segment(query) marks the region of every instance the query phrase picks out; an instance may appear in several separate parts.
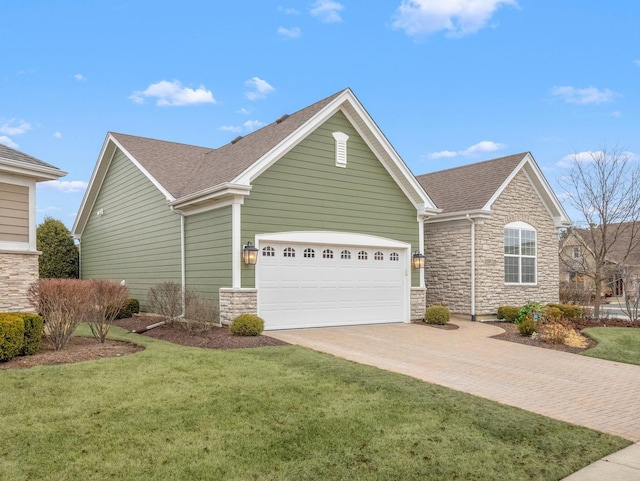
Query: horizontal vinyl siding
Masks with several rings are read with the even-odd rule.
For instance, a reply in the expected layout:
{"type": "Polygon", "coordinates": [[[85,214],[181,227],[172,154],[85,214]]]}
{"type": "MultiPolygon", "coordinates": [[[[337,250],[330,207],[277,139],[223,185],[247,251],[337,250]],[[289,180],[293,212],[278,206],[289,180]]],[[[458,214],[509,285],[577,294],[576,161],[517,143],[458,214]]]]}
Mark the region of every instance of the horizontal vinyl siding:
{"type": "Polygon", "coordinates": [[[164,196],[157,189],[121,152],[117,151],[112,161],[81,239],[82,278],[104,278],[119,281],[126,280],[130,295],[138,299],[145,309],[147,290],[156,283],[166,281],[180,282],[180,217],[171,211],[164,196]],[[99,209],[103,210],[103,216],[96,216],[99,209]]]}
{"type": "Polygon", "coordinates": [[[5,183],[0,183],[0,241],[15,242],[29,242],[29,187],[5,183]]]}
{"type": "MultiPolygon", "coordinates": [[[[242,241],[253,240],[255,234],[291,231],[324,230],[361,233],[389,238],[412,244],[413,250],[418,249],[419,236],[416,209],[343,114],[337,113],[252,182],[252,189],[242,208],[242,241]],[[331,134],[336,131],[345,132],[349,137],[347,144],[347,168],[335,167],[335,141],[331,134]]],[[[243,267],[243,287],[254,287],[253,269],[243,267]]],[[[419,285],[417,270],[413,274],[412,285],[419,285]]]]}
{"type": "Polygon", "coordinates": [[[218,305],[218,293],[220,287],[231,287],[232,283],[231,248],[231,207],[229,206],[217,210],[186,217],[186,226],[185,230],[186,246],[187,286],[198,290],[200,295],[218,305]]]}

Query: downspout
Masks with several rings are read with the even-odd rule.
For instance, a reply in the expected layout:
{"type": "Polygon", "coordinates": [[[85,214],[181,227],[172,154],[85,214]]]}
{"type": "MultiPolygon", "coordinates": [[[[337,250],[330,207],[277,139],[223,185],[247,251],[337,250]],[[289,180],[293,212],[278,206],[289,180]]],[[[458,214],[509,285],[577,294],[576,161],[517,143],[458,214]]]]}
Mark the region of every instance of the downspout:
{"type": "Polygon", "coordinates": [[[466,218],[471,222],[471,246],[470,244],[471,252],[471,321],[474,322],[476,321],[475,302],[475,286],[476,282],[475,275],[475,220],[472,219],[469,214],[466,214],[466,218]]]}
{"type": "Polygon", "coordinates": [[[185,243],[185,217],[184,213],[180,211],[175,209],[174,206],[170,206],[172,211],[180,216],[180,231],[181,253],[181,286],[182,296],[181,300],[182,308],[182,312],[178,318],[184,318],[186,311],[186,300],[185,296],[186,286],[186,266],[185,243]]]}

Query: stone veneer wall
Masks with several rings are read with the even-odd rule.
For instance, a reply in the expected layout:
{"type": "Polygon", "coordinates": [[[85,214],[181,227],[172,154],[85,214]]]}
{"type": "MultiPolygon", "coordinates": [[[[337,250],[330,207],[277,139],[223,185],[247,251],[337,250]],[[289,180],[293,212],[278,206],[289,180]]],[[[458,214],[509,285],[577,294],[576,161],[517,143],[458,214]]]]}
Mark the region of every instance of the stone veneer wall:
{"type": "Polygon", "coordinates": [[[557,232],[552,218],[530,183],[525,173],[521,170],[494,203],[492,207],[493,217],[476,226],[476,267],[477,271],[476,290],[476,313],[479,315],[496,313],[498,307],[502,305],[521,305],[530,300],[543,303],[559,302],[559,261],[557,232]],[[526,222],[535,228],[537,235],[537,284],[529,286],[505,285],[504,280],[504,225],[516,221],[526,222]]]}
{"type": "Polygon", "coordinates": [[[33,312],[33,307],[28,300],[28,294],[29,286],[38,279],[39,275],[38,268],[38,260],[39,252],[0,251],[0,311],[22,311],[33,312]]]}
{"type": "Polygon", "coordinates": [[[426,289],[418,287],[411,287],[411,319],[423,319],[425,313],[426,307],[426,289]]]}
{"type": "Polygon", "coordinates": [[[219,299],[220,319],[222,324],[230,324],[234,318],[242,314],[252,314],[257,315],[257,289],[249,288],[236,289],[230,288],[219,288],[219,299]]]}
{"type": "Polygon", "coordinates": [[[453,313],[470,313],[470,271],[471,267],[470,258],[470,233],[471,225],[469,221],[460,221],[425,224],[425,254],[426,258],[425,267],[426,299],[426,305],[442,304],[448,307],[453,313]]]}

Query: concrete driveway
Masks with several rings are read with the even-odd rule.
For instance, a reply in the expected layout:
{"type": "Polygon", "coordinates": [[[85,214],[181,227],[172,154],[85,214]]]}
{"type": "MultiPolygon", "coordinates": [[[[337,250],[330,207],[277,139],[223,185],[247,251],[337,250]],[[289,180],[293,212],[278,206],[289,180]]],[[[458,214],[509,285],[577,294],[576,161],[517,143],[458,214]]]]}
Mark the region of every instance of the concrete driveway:
{"type": "Polygon", "coordinates": [[[625,438],[636,442],[640,441],[640,367],[508,342],[489,338],[503,331],[498,327],[483,323],[453,320],[460,328],[456,330],[443,330],[422,325],[406,324],[393,324],[271,331],[267,335],[292,343],[361,363],[400,373],[571,423],[584,426],[625,438]]]}

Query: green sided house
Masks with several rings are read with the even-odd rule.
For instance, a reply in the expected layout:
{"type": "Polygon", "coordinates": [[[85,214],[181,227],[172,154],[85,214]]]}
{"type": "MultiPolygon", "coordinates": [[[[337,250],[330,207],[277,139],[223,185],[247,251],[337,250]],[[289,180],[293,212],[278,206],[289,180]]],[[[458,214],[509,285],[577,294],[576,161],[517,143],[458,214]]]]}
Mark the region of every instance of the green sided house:
{"type": "Polygon", "coordinates": [[[29,287],[38,277],[38,257],[40,253],[36,249],[36,182],[55,180],[67,174],[47,163],[4,145],[0,144],[0,311],[29,311],[33,309],[28,300],[27,295],[29,287]]]}
{"type": "Polygon", "coordinates": [[[352,92],[348,88],[217,149],[193,146],[114,133],[108,133],[72,232],[81,245],[81,277],[124,280],[132,293],[144,305],[147,289],[161,281],[175,281],[220,305],[221,321],[228,322],[241,313],[250,312],[260,315],[269,329],[408,321],[423,314],[425,305],[424,269],[411,269],[412,254],[424,250],[424,222],[439,211],[352,92]],[[256,265],[244,263],[243,253],[257,247],[256,265]]]}

